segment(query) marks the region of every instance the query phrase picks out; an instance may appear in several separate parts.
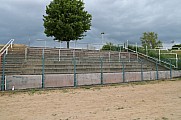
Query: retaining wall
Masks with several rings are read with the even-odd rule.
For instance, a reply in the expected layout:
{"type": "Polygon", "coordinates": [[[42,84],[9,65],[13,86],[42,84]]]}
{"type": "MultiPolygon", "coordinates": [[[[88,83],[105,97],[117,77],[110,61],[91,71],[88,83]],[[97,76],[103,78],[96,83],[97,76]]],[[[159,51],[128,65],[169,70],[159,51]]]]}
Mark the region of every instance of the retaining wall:
{"type": "MultiPolygon", "coordinates": [[[[152,71],[148,72],[143,72],[143,74],[140,73],[142,72],[125,72],[124,77],[123,77],[123,73],[103,73],[103,77],[102,75],[103,80],[103,84],[114,83],[119,83],[123,82],[123,78],[124,78],[125,82],[136,81],[141,81],[143,76],[143,80],[154,80],[158,78],[159,79],[170,79],[170,71],[159,71],[158,73],[155,71],[152,71]]],[[[39,88],[41,88],[42,82],[42,76],[40,75],[9,75],[7,76],[6,77],[6,90],[11,90],[13,86],[17,89],[39,88]]],[[[74,86],[74,74],[47,74],[46,76],[45,74],[44,86],[47,87],[68,87],[74,86]]],[[[90,74],[76,74],[76,79],[77,85],[90,85],[101,84],[101,73],[92,73],[90,74]]],[[[181,77],[181,71],[172,71],[172,77],[181,77]]]]}

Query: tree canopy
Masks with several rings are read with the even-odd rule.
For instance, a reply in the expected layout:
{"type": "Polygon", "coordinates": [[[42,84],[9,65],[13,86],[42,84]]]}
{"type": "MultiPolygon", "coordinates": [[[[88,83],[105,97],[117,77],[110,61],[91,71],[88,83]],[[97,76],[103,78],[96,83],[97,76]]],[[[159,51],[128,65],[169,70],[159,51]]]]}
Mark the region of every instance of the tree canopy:
{"type": "Polygon", "coordinates": [[[140,39],[142,43],[142,46],[145,47],[147,46],[148,49],[155,49],[157,47],[162,47],[162,43],[159,39],[158,41],[158,34],[153,32],[144,32],[142,37],[140,39]]]}
{"type": "Polygon", "coordinates": [[[91,25],[91,21],[92,17],[88,12],[84,10],[84,2],[83,4],[82,0],[54,0],[47,6],[46,7],[46,15],[43,15],[44,19],[43,18],[44,23],[45,33],[47,37],[54,37],[54,40],[63,41],[67,41],[67,48],[69,48],[69,41],[74,40],[78,40],[82,39],[85,35],[84,36],[84,32],[87,32],[87,30],[90,30],[91,25]]]}
{"type": "Polygon", "coordinates": [[[109,42],[110,43],[106,43],[106,45],[103,45],[102,50],[108,50],[115,51],[119,51],[120,49],[120,47],[118,46],[113,45],[113,43],[109,42]]]}
{"type": "Polygon", "coordinates": [[[177,44],[172,46],[172,50],[180,50],[181,46],[181,44],[177,44]]]}

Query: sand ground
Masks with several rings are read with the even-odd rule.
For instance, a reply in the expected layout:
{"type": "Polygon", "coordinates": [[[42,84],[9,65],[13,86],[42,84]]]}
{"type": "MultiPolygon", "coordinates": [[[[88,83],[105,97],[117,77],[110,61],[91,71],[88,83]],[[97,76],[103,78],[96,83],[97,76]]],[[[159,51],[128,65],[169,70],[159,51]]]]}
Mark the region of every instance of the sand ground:
{"type": "Polygon", "coordinates": [[[106,86],[100,87],[102,86],[80,88],[72,89],[46,90],[42,91],[36,91],[32,90],[24,92],[0,92],[0,120],[147,120],[181,120],[181,80],[176,80],[172,81],[161,81],[146,83],[133,83],[117,85],[106,86]]]}

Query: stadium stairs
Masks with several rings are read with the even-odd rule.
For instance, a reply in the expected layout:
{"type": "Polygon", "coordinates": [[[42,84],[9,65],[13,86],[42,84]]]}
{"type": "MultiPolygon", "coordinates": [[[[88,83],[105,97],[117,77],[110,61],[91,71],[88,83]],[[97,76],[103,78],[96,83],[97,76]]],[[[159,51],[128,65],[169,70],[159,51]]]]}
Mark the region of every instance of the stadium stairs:
{"type": "MultiPolygon", "coordinates": [[[[101,59],[102,61],[102,71],[105,73],[113,73],[120,72],[124,69],[125,72],[140,72],[141,70],[141,66],[143,71],[154,71],[156,70],[156,66],[154,61],[149,60],[149,59],[142,56],[138,56],[134,53],[128,52],[114,52],[93,50],[79,49],[67,49],[49,48],[45,48],[44,51],[44,63],[45,74],[67,74],[74,73],[74,63],[76,63],[76,72],[77,74],[82,73],[100,73],[101,71],[101,59]],[[143,63],[142,65],[140,61],[140,59],[143,63]]],[[[26,45],[18,44],[13,44],[13,47],[8,49],[8,54],[6,55],[4,65],[5,63],[5,74],[8,75],[37,75],[42,74],[42,56],[43,48],[39,47],[27,47],[26,45]]],[[[158,64],[158,70],[162,71],[167,70],[169,70],[167,68],[163,66],[158,64]]],[[[1,59],[1,73],[2,75],[3,58],[2,56],[1,59]]]]}

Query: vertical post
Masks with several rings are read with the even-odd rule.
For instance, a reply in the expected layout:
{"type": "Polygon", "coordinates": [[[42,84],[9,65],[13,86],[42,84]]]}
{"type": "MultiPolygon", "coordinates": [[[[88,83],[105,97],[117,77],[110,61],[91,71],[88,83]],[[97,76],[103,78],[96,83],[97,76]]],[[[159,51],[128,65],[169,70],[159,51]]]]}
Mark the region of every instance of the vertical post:
{"type": "Polygon", "coordinates": [[[75,58],[75,48],[73,51],[73,58],[75,58]]]}
{"type": "Polygon", "coordinates": [[[105,84],[103,82],[103,62],[102,58],[100,58],[101,66],[101,85],[105,84]]]}
{"type": "Polygon", "coordinates": [[[25,62],[27,59],[27,49],[29,48],[25,48],[25,62]]]}
{"type": "Polygon", "coordinates": [[[137,60],[138,62],[138,46],[136,42],[136,48],[137,60]]]}
{"type": "Polygon", "coordinates": [[[59,62],[60,60],[60,48],[59,50],[59,62]]]}
{"type": "Polygon", "coordinates": [[[158,69],[158,61],[156,61],[156,80],[160,79],[159,78],[158,69]]]}
{"type": "Polygon", "coordinates": [[[130,61],[130,51],[128,55],[129,55],[129,63],[130,61]]]}
{"type": "Polygon", "coordinates": [[[45,71],[44,66],[45,62],[44,53],[44,47],[42,50],[42,88],[44,88],[44,78],[45,80],[44,76],[45,78],[44,73],[45,71]]]}
{"type": "Polygon", "coordinates": [[[159,50],[159,63],[160,61],[160,55],[161,53],[159,48],[159,50]]]}
{"type": "Polygon", "coordinates": [[[76,73],[76,60],[74,56],[73,60],[74,60],[73,64],[74,62],[74,87],[78,87],[77,86],[76,73]]]}
{"type": "Polygon", "coordinates": [[[45,41],[45,50],[46,48],[46,39],[45,41]]]}
{"type": "Polygon", "coordinates": [[[119,54],[119,61],[121,61],[120,56],[120,51],[119,54]]]}
{"type": "Polygon", "coordinates": [[[127,42],[127,50],[128,48],[129,45],[128,44],[128,39],[127,42]]]}
{"type": "Polygon", "coordinates": [[[122,70],[123,80],[123,84],[125,81],[125,73],[124,62],[122,62],[122,70]]]}
{"type": "Polygon", "coordinates": [[[4,90],[7,90],[7,86],[6,75],[5,78],[4,82],[5,81],[4,83],[4,88],[5,86],[4,90]]]}
{"type": "Polygon", "coordinates": [[[109,53],[109,61],[110,63],[110,59],[111,55],[109,51],[109,53]]]}
{"type": "Polygon", "coordinates": [[[8,54],[8,46],[5,51],[5,54],[8,54]]]}
{"type": "Polygon", "coordinates": [[[103,44],[104,36],[102,36],[106,33],[102,32],[101,34],[102,38],[102,46],[103,44]]]}
{"type": "Polygon", "coordinates": [[[141,59],[141,81],[145,80],[143,78],[143,63],[141,59]]]}
{"type": "Polygon", "coordinates": [[[77,40],[75,40],[74,45],[74,49],[76,49],[76,46],[77,40]]]}
{"type": "Polygon", "coordinates": [[[171,59],[170,62],[170,79],[172,79],[172,68],[171,59]]]}
{"type": "Polygon", "coordinates": [[[6,53],[4,53],[3,56],[3,62],[2,71],[2,75],[1,86],[1,90],[4,91],[5,89],[5,59],[6,53]]]}
{"type": "Polygon", "coordinates": [[[127,42],[127,53],[128,51],[128,45],[129,47],[128,43],[128,39],[127,42]]]}
{"type": "Polygon", "coordinates": [[[178,57],[176,52],[176,68],[178,68],[178,57]]]}
{"type": "Polygon", "coordinates": [[[12,47],[13,40],[11,43],[11,49],[12,47]]]}

